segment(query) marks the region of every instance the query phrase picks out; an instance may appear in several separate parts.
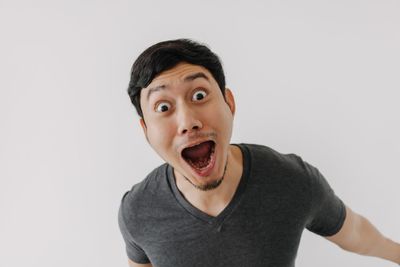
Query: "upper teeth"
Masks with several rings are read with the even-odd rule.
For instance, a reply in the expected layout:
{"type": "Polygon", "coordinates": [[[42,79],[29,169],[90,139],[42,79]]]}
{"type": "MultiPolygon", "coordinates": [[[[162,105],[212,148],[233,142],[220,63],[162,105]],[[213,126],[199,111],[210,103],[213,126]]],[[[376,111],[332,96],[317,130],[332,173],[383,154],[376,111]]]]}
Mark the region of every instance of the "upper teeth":
{"type": "Polygon", "coordinates": [[[197,146],[205,142],[208,142],[206,141],[202,141],[204,142],[200,142],[193,145],[186,147],[188,148],[197,146]]]}

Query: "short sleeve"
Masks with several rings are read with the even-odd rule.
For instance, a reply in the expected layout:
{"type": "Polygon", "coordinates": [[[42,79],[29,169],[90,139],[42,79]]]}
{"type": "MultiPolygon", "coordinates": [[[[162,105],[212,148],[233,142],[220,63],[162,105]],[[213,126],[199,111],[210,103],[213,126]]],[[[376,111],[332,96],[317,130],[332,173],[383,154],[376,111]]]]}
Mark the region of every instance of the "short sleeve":
{"type": "Polygon", "coordinates": [[[142,264],[150,263],[150,261],[147,256],[143,249],[134,241],[131,235],[130,230],[131,224],[128,228],[124,217],[124,205],[123,201],[128,192],[124,195],[124,196],[121,202],[121,204],[118,213],[118,222],[120,230],[126,246],[126,251],[128,258],[134,262],[142,264]]]}
{"type": "Polygon", "coordinates": [[[310,180],[311,198],[309,218],[306,228],[313,233],[323,236],[331,236],[337,233],[343,225],[346,215],[345,203],[337,196],[325,178],[320,172],[319,170],[308,163],[303,161],[306,172],[310,180]]]}

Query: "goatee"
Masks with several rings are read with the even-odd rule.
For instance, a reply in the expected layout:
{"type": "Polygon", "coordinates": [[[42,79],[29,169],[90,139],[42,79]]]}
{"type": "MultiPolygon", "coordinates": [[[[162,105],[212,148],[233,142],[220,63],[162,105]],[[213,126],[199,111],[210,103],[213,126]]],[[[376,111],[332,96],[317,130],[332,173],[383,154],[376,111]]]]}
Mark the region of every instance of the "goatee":
{"type": "Polygon", "coordinates": [[[183,176],[185,179],[197,189],[201,191],[207,191],[212,190],[218,187],[222,182],[224,178],[226,172],[228,160],[227,161],[224,168],[224,172],[221,178],[215,181],[213,181],[207,184],[203,185],[196,185],[191,182],[186,176],[183,176]]]}

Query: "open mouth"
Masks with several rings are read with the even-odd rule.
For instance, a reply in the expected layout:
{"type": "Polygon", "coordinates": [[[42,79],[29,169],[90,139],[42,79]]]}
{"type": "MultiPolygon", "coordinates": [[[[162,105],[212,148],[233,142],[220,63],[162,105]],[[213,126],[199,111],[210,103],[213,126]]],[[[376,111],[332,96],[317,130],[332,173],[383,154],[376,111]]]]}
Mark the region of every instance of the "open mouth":
{"type": "Polygon", "coordinates": [[[182,152],[182,156],[185,161],[189,164],[196,173],[202,176],[208,176],[214,166],[215,162],[215,141],[207,141],[191,147],[185,148],[182,152]]]}

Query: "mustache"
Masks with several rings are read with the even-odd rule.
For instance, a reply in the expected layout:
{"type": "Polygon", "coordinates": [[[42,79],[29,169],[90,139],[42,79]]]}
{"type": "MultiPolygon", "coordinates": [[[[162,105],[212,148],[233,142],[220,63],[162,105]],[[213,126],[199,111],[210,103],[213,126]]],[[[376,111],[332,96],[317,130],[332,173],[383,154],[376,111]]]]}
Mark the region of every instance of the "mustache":
{"type": "Polygon", "coordinates": [[[217,133],[213,132],[205,133],[206,132],[199,133],[201,132],[190,135],[189,135],[187,139],[182,142],[179,146],[180,147],[184,146],[184,145],[200,139],[210,139],[214,141],[215,141],[217,137],[217,133]]]}

